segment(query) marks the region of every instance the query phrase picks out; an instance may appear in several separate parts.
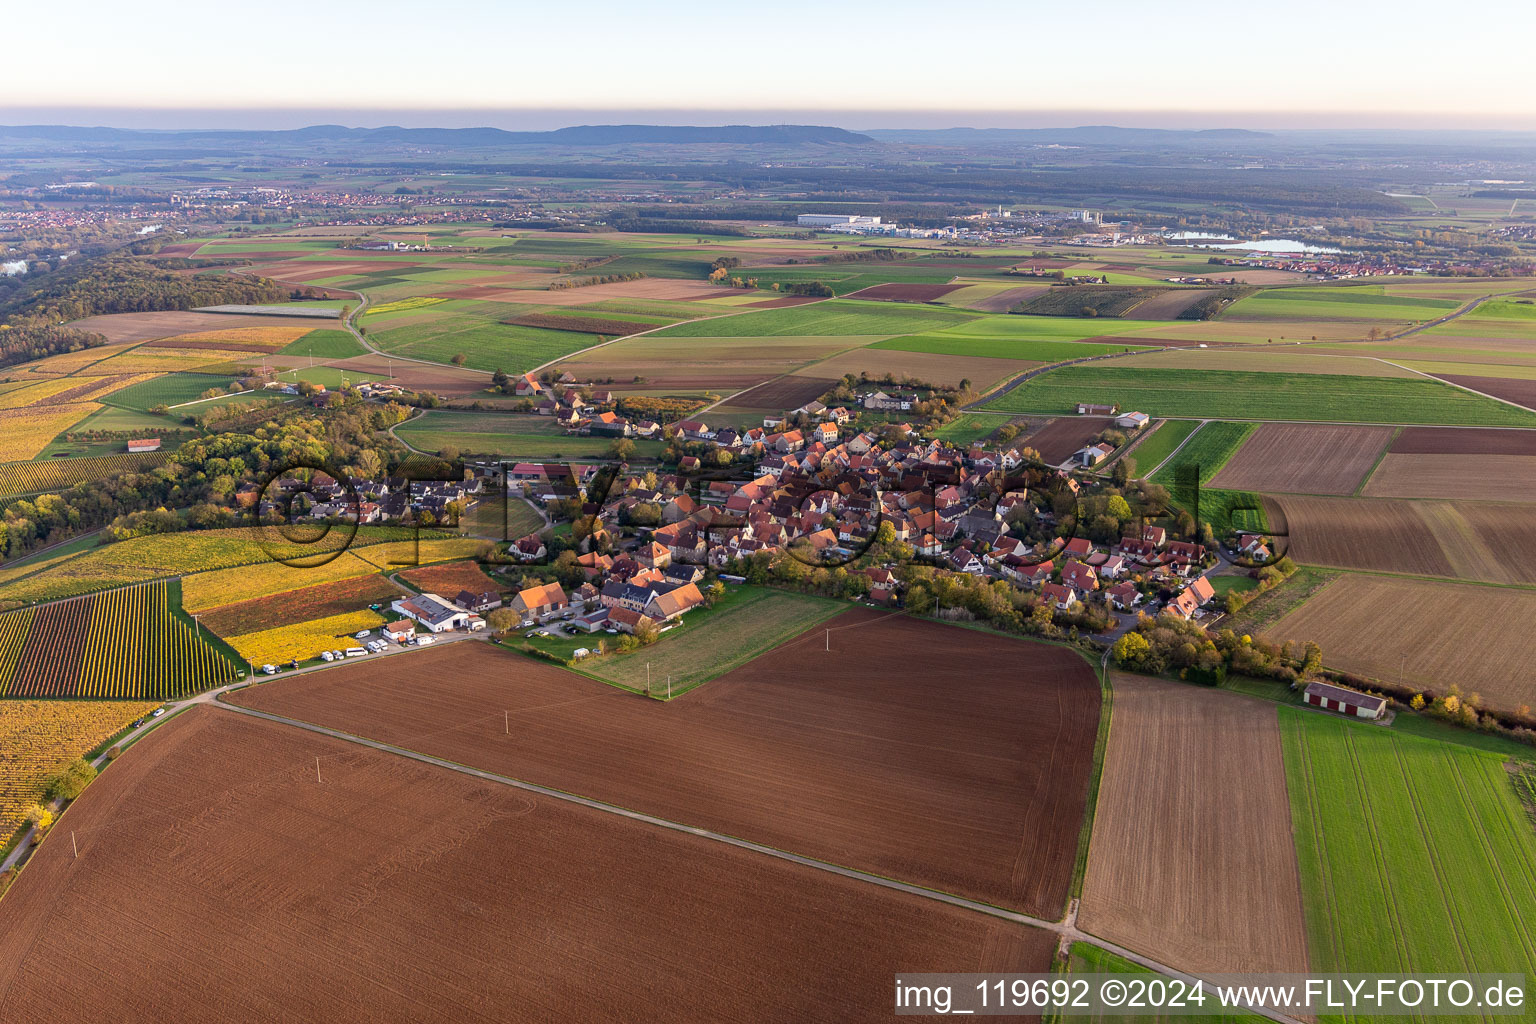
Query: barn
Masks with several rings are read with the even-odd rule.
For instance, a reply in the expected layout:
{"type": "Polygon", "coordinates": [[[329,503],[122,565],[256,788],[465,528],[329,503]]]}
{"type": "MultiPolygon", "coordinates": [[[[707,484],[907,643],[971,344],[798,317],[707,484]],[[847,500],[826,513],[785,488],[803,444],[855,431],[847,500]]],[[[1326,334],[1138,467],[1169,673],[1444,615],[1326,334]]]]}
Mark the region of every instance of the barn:
{"type": "Polygon", "coordinates": [[[1314,706],[1356,717],[1368,719],[1377,719],[1385,709],[1387,702],[1385,698],[1369,695],[1345,688],[1318,682],[1308,683],[1304,693],[1305,703],[1314,706]]]}

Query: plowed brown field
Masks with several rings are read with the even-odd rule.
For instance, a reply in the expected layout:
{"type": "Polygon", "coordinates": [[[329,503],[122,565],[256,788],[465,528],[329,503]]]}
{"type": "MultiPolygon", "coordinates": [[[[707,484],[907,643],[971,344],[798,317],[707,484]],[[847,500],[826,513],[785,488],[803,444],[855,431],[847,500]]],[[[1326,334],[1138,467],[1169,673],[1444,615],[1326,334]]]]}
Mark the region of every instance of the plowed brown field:
{"type": "Polygon", "coordinates": [[[1531,409],[1536,409],[1536,380],[1532,380],[1441,374],[1441,378],[1449,382],[1531,409]]]}
{"type": "Polygon", "coordinates": [[[1352,494],[1375,463],[1394,432],[1391,426],[1352,426],[1325,424],[1265,423],[1253,433],[1211,481],[1210,487],[1238,490],[1320,494],[1352,494]]]}
{"type": "Polygon", "coordinates": [[[1113,419],[1106,417],[1084,416],[1070,416],[1052,420],[1022,440],[1025,446],[1036,449],[1045,463],[1053,465],[1064,461],[1096,435],[1113,424],[1113,419]]]}
{"type": "Polygon", "coordinates": [[[223,1022],[229,1021],[434,1022],[887,1020],[891,1015],[893,974],[898,970],[1044,971],[1055,936],[923,899],[305,732],[211,708],[195,708],[135,746],[83,795],[0,904],[0,1018],[6,1021],[223,1022]],[[82,966],[76,954],[80,935],[110,935],[82,966]],[[64,828],[75,832],[81,854],[76,860],[64,828]]]}
{"type": "Polygon", "coordinates": [[[1536,562],[1529,557],[1536,534],[1536,505],[1471,501],[1417,500],[1285,496],[1264,498],[1271,527],[1289,535],[1284,542],[1285,552],[1298,562],[1343,568],[1437,576],[1502,583],[1536,583],[1536,562]]]}
{"type": "Polygon", "coordinates": [[[1086,931],[1194,972],[1305,972],[1307,951],[1299,878],[1293,848],[1278,719],[1273,703],[1189,685],[1120,673],[1114,676],[1113,715],[1078,923],[1086,931]]]}
{"type": "Polygon", "coordinates": [[[1375,576],[1345,574],[1265,631],[1270,640],[1316,641],[1321,647],[1326,666],[1371,677],[1445,693],[1453,682],[1466,694],[1479,693],[1491,707],[1512,711],[1536,703],[1536,677],[1530,670],[1528,625],[1536,620],[1536,591],[1375,576]]]}
{"type": "Polygon", "coordinates": [[[244,690],[237,702],[803,854],[1054,919],[1064,908],[1084,807],[1099,706],[1098,682],[1085,660],[1065,648],[1019,641],[902,617],[853,610],[831,621],[831,653],[821,626],[670,704],[654,702],[480,643],[461,643],[368,666],[348,666],[244,690]],[[502,712],[510,711],[514,736],[506,737],[502,712]]]}
{"type": "Polygon", "coordinates": [[[70,323],[71,328],[103,334],[111,343],[144,341],[171,337],[190,333],[281,325],[285,321],[271,316],[207,313],[184,311],[105,314],[87,318],[70,323]]]}
{"type": "Polygon", "coordinates": [[[1485,428],[1457,428],[1410,426],[1402,429],[1390,448],[1391,454],[1416,454],[1519,455],[1536,456],[1536,430],[1485,428]]]}
{"type": "Polygon", "coordinates": [[[1388,453],[1362,492],[1366,496],[1390,498],[1452,498],[1536,502],[1536,455],[1514,455],[1395,454],[1388,453]]]}

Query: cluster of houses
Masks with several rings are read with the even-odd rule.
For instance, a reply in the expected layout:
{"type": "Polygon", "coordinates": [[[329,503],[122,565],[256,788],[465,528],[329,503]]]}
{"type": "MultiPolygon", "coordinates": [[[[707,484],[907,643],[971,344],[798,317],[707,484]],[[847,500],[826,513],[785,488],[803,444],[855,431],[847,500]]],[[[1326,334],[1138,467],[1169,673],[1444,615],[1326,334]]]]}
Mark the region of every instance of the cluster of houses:
{"type": "Polygon", "coordinates": [[[401,520],[427,512],[440,522],[451,518],[450,504],[466,507],[484,488],[480,477],[464,482],[431,480],[417,481],[400,478],[359,479],[345,486],[323,472],[316,472],[308,482],[286,476],[275,482],[275,491],[264,496],[257,484],[245,484],[236,493],[237,502],[246,508],[255,505],[260,519],[343,521],[369,524],[401,520]]]}
{"type": "MultiPolygon", "coordinates": [[[[822,565],[853,561],[869,546],[882,524],[889,524],[891,536],[948,571],[1001,580],[1038,590],[1062,611],[1094,599],[1123,612],[1137,608],[1150,591],[1174,592],[1167,608],[1187,619],[1215,596],[1200,575],[1209,553],[1200,544],[1169,539],[1164,527],[1153,525],[1106,548],[1079,536],[1064,542],[1049,535],[1032,539],[1010,524],[1010,512],[1028,503],[1033,519],[1048,528],[1054,521],[1049,494],[1060,487],[1076,493],[1083,484],[1064,468],[998,494],[997,481],[1026,463],[1020,450],[958,449],[913,435],[884,448],[867,431],[840,439],[835,417],[812,429],[769,433],[713,431],[701,420],[677,425],[687,439],[732,446],[745,437],[762,446],[749,479],[695,480],[686,474],[620,478],[600,505],[588,504],[584,523],[591,540],[580,562],[601,592],[609,581],[635,587],[635,579],[660,591],[689,584],[689,575],[762,552],[775,553],[800,544],[822,565]],[[659,524],[626,541],[621,524],[645,520],[633,514],[640,505],[659,510],[659,524]],[[595,553],[639,544],[619,556],[595,553]]],[[[504,469],[507,491],[535,499],[580,485],[570,467],[516,464],[504,469]]],[[[896,581],[888,569],[869,570],[872,597],[883,602],[895,597],[896,581]]],[[[537,534],[514,542],[511,555],[526,562],[540,562],[547,554],[537,534]]],[[[658,619],[647,611],[647,600],[629,600],[624,606],[658,619]]],[[[804,409],[797,411],[835,416],[840,410],[804,409]]]]}

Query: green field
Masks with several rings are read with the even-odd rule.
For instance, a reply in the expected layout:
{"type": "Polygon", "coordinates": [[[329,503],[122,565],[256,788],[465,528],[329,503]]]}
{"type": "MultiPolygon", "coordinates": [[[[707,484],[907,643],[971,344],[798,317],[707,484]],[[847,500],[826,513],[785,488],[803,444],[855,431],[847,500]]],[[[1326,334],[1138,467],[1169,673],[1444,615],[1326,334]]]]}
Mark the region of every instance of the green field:
{"type": "Polygon", "coordinates": [[[1050,363],[1139,349],[1141,346],[1105,345],[1086,342],[1013,340],[993,337],[981,337],[948,331],[883,340],[867,348],[932,353],[946,355],[1013,359],[1050,363]]]}
{"type": "Polygon", "coordinates": [[[1007,422],[1006,418],[988,414],[964,413],[937,430],[933,435],[939,439],[960,446],[968,445],[985,437],[1007,422]]]}
{"type": "Polygon", "coordinates": [[[670,327],[649,336],[653,338],[718,337],[888,336],[940,330],[976,319],[974,314],[906,304],[841,300],[830,300],[809,304],[756,311],[670,327]]]}
{"type": "Polygon", "coordinates": [[[1108,365],[1065,366],[1030,380],[987,404],[993,411],[1058,415],[1073,414],[1077,402],[1118,403],[1123,410],[1140,410],[1150,415],[1205,418],[1296,420],[1507,426],[1536,426],[1536,415],[1435,381],[1416,379],[1270,372],[1131,368],[1108,365]]]}
{"type": "Polygon", "coordinates": [[[235,382],[233,377],[181,372],[168,374],[128,386],[110,394],[101,400],[104,404],[131,411],[145,412],[158,405],[173,406],[198,399],[202,393],[210,388],[228,389],[235,382]]]}
{"type": "Polygon", "coordinates": [[[366,350],[349,331],[338,329],[323,329],[313,331],[282,349],[277,355],[312,357],[319,359],[339,359],[366,354],[366,350]]]}
{"type": "Polygon", "coordinates": [[[1405,320],[1410,321],[1431,320],[1457,309],[1462,304],[1452,299],[1426,298],[1384,293],[1381,285],[1326,288],[1280,288],[1266,289],[1233,304],[1225,315],[1234,319],[1253,318],[1284,320],[1301,318],[1405,320]]]}
{"type": "Polygon", "coordinates": [[[1200,483],[1204,484],[1218,472],[1257,428],[1256,423],[1212,421],[1204,424],[1179,451],[1176,457],[1165,465],[1154,477],[1155,482],[1172,487],[1180,467],[1198,466],[1200,483]]]}
{"type": "Polygon", "coordinates": [[[1314,971],[1418,973],[1449,972],[1536,972],[1536,833],[1517,797],[1501,755],[1413,737],[1307,710],[1280,708],[1287,782],[1314,971]]]}
{"type": "Polygon", "coordinates": [[[425,315],[385,329],[369,329],[368,340],[377,348],[395,354],[447,364],[457,355],[463,354],[465,367],[490,371],[502,369],[509,373],[525,372],[541,364],[590,346],[601,340],[599,336],[577,332],[510,325],[475,316],[461,315],[443,316],[425,315]]]}
{"type": "MultiPolygon", "coordinates": [[[[607,455],[614,439],[605,437],[567,436],[551,417],[442,410],[433,410],[398,427],[396,433],[402,440],[419,449],[436,452],[451,446],[466,454],[497,454],[515,458],[555,458],[577,456],[607,455]]],[[[636,455],[657,456],[664,446],[660,441],[636,440],[636,455]]]]}
{"type": "Polygon", "coordinates": [[[1163,422],[1127,456],[1133,460],[1138,470],[1144,476],[1157,469],[1201,424],[1196,420],[1168,420],[1163,422]]]}
{"type": "Polygon", "coordinates": [[[665,634],[655,645],[626,655],[609,655],[582,666],[581,671],[596,678],[633,689],[644,690],[648,663],[654,692],[664,690],[667,677],[671,677],[674,696],[720,676],[767,652],[790,638],[847,609],[848,603],[820,597],[752,587],[728,587],[726,596],[715,608],[687,613],[681,620],[683,625],[665,634]]]}
{"type": "Polygon", "coordinates": [[[1167,487],[1173,504],[1190,511],[1198,520],[1211,523],[1218,537],[1233,529],[1264,529],[1267,525],[1262,510],[1262,503],[1257,493],[1209,488],[1206,484],[1236,452],[1257,427],[1255,423],[1214,421],[1204,424],[1179,451],[1177,455],[1153,476],[1153,481],[1167,487]],[[1193,488],[1178,486],[1180,467],[1199,467],[1198,509],[1193,488]],[[1239,521],[1232,521],[1235,511],[1239,521]]]}
{"type": "MultiPolygon", "coordinates": [[[[1119,1014],[1106,1012],[1077,1014],[1057,1018],[1062,1021],[1091,1021],[1097,1024],[1116,1024],[1133,1021],[1143,1022],[1152,1021],[1161,1024],[1262,1024],[1266,1018],[1240,1012],[1228,1013],[1204,1012],[1197,1014],[1172,1013],[1156,1014],[1143,1012],[1119,1014]]],[[[1150,978],[1162,976],[1109,951],[1086,942],[1074,942],[1071,947],[1066,975],[1096,973],[1135,976],[1150,978]]],[[[1212,995],[1201,1010],[1212,1010],[1219,1004],[1212,995]]]]}

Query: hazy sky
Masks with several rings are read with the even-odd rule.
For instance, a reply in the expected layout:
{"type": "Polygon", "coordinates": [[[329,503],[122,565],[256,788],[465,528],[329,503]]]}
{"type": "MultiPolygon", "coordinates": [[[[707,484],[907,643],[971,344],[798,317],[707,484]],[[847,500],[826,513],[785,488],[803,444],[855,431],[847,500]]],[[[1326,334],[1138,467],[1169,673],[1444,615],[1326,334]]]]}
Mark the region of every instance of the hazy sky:
{"type": "Polygon", "coordinates": [[[1536,73],[1530,50],[1536,7],[1526,2],[1380,3],[1349,0],[1168,4],[1146,0],[914,2],[910,0],[782,0],[774,4],[567,2],[271,0],[256,6],[179,0],[86,0],[59,6],[26,0],[5,12],[6,59],[0,63],[0,121],[46,120],[153,125],[352,123],[482,123],[531,128],[595,119],[567,112],[668,112],[672,121],[783,120],[785,114],[827,112],[816,120],[856,127],[951,124],[1017,125],[1081,123],[1113,111],[1120,123],[1184,125],[1505,127],[1536,128],[1536,73]],[[192,108],[258,109],[260,114],[185,113],[192,108]]]}

